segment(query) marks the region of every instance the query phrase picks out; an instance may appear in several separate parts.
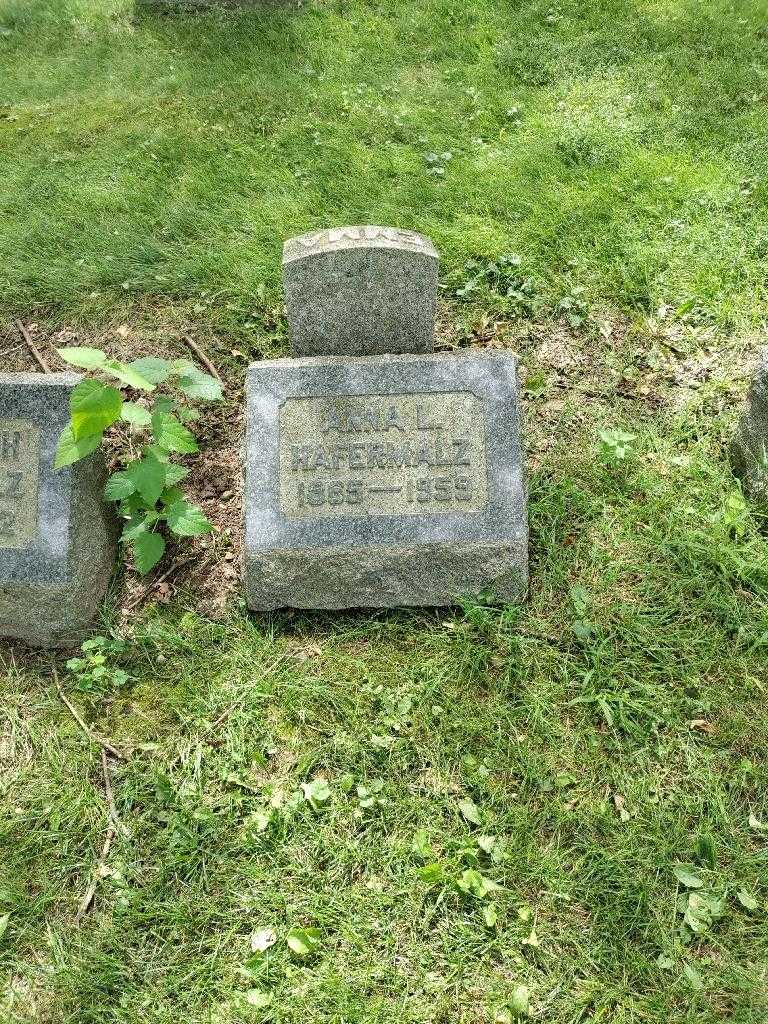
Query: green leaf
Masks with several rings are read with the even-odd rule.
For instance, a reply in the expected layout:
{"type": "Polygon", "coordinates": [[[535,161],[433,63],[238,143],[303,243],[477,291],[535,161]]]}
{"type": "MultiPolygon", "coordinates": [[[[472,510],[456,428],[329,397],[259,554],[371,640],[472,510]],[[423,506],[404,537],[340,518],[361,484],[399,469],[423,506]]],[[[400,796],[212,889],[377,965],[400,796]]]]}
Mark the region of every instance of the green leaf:
{"type": "Polygon", "coordinates": [[[107,359],[107,355],[102,351],[91,347],[69,347],[56,350],[61,358],[72,365],[91,370],[102,368],[107,359]]]}
{"type": "Polygon", "coordinates": [[[694,934],[702,934],[709,930],[714,923],[722,917],[724,910],[724,900],[711,892],[701,891],[693,891],[684,896],[684,923],[694,934]]]}
{"type": "Polygon", "coordinates": [[[470,799],[465,799],[459,803],[459,810],[464,818],[471,823],[480,826],[482,822],[479,809],[475,803],[470,799]]]}
{"type": "Polygon", "coordinates": [[[442,883],[446,880],[446,873],[441,864],[436,862],[425,865],[418,870],[418,874],[421,879],[430,885],[434,885],[442,883]]]}
{"type": "Polygon", "coordinates": [[[683,968],[684,973],[691,986],[694,991],[701,991],[704,986],[700,973],[693,966],[685,964],[683,968]]]}
{"type": "Polygon", "coordinates": [[[682,885],[688,888],[694,889],[701,888],[704,884],[704,882],[694,869],[685,865],[679,864],[672,869],[675,876],[682,885]]]}
{"type": "Polygon", "coordinates": [[[166,465],[159,460],[153,453],[149,452],[144,457],[129,464],[125,472],[149,507],[154,506],[164,488],[166,480],[166,465]]]}
{"type": "Polygon", "coordinates": [[[183,491],[178,487],[174,486],[170,487],[166,486],[160,496],[160,500],[167,510],[172,505],[177,502],[185,499],[183,491]]]}
{"type": "Polygon", "coordinates": [[[179,388],[187,397],[210,401],[219,401],[222,397],[222,386],[220,382],[210,375],[202,371],[193,363],[181,359],[175,365],[179,375],[176,383],[179,388]]]}
{"type": "Polygon", "coordinates": [[[178,536],[196,536],[212,531],[212,526],[200,509],[182,498],[169,506],[166,512],[166,518],[171,530],[178,536]]]}
{"type": "Polygon", "coordinates": [[[740,889],[736,894],[736,898],[741,905],[746,909],[750,911],[756,910],[759,905],[758,901],[744,889],[740,889]]]}
{"type": "Polygon", "coordinates": [[[305,799],[315,811],[331,799],[332,793],[326,779],[322,778],[317,778],[308,783],[302,783],[301,786],[305,799]]]}
{"type": "Polygon", "coordinates": [[[118,501],[134,493],[136,489],[136,485],[125,472],[115,472],[110,477],[107,483],[104,491],[104,495],[107,500],[114,501],[118,501]]]}
{"type": "Polygon", "coordinates": [[[171,363],[164,359],[157,357],[144,357],[133,361],[127,364],[128,368],[141,376],[141,377],[155,385],[164,382],[169,376],[171,372],[171,363]]]}
{"type": "Polygon", "coordinates": [[[115,377],[130,387],[136,389],[150,392],[155,390],[155,385],[129,365],[113,359],[106,361],[102,368],[104,372],[115,377]]]}
{"type": "Polygon", "coordinates": [[[528,987],[524,985],[517,985],[513,991],[509,1003],[509,1008],[515,1017],[519,1018],[530,1015],[530,992],[528,987]]]}
{"type": "Polygon", "coordinates": [[[498,890],[499,886],[495,883],[488,879],[475,869],[466,869],[456,883],[457,888],[464,893],[475,897],[479,899],[484,899],[492,892],[498,890]]]}
{"type": "Polygon", "coordinates": [[[495,903],[490,902],[483,909],[483,917],[485,925],[490,929],[495,929],[498,919],[498,912],[495,903]]]}
{"type": "Polygon", "coordinates": [[[184,453],[194,453],[198,451],[198,446],[191,432],[185,427],[173,416],[163,413],[155,413],[152,417],[152,427],[157,445],[167,451],[172,451],[184,453]]]}
{"type": "Polygon", "coordinates": [[[138,513],[129,519],[123,529],[121,536],[121,541],[127,543],[132,541],[141,534],[146,532],[155,520],[148,521],[149,517],[142,513],[138,513]]]}
{"type": "Polygon", "coordinates": [[[150,571],[162,558],[166,546],[164,538],[159,533],[144,532],[134,539],[132,547],[137,571],[143,575],[150,571]]]}
{"type": "Polygon", "coordinates": [[[245,1000],[248,1005],[261,1009],[268,1007],[272,1001],[272,993],[254,988],[253,988],[246,991],[245,996],[245,1000]]]}
{"type": "Polygon", "coordinates": [[[73,435],[71,423],[64,428],[58,442],[54,464],[54,469],[60,469],[70,465],[89,455],[97,449],[101,442],[101,433],[96,434],[76,440],[73,435]]]}
{"type": "Polygon", "coordinates": [[[414,854],[423,860],[428,860],[435,857],[435,852],[429,840],[427,832],[423,829],[419,829],[414,835],[411,848],[414,854]]]}
{"type": "Polygon", "coordinates": [[[122,395],[118,390],[99,381],[87,379],[77,384],[70,395],[71,424],[74,437],[77,440],[101,433],[119,419],[122,408],[122,395]]]}
{"type": "Polygon", "coordinates": [[[354,788],[354,775],[351,773],[345,773],[337,779],[337,784],[340,791],[344,793],[348,793],[354,788]]]}
{"type": "Polygon", "coordinates": [[[152,418],[149,411],[136,403],[126,401],[123,404],[121,418],[133,426],[146,426],[150,424],[152,418]]]}
{"type": "Polygon", "coordinates": [[[174,412],[176,404],[173,399],[167,396],[161,396],[156,399],[154,403],[153,413],[163,413],[170,414],[174,412]]]}
{"type": "Polygon", "coordinates": [[[189,470],[186,468],[177,464],[169,463],[166,469],[166,486],[172,486],[179,482],[189,474],[189,470]]]}
{"type": "Polygon", "coordinates": [[[170,364],[170,373],[175,376],[189,375],[202,372],[195,362],[189,359],[182,358],[173,360],[170,364]]]}
{"type": "Polygon", "coordinates": [[[289,932],[286,939],[289,948],[294,955],[301,958],[306,958],[316,953],[321,944],[322,933],[319,928],[311,928],[292,927],[289,932]]]}

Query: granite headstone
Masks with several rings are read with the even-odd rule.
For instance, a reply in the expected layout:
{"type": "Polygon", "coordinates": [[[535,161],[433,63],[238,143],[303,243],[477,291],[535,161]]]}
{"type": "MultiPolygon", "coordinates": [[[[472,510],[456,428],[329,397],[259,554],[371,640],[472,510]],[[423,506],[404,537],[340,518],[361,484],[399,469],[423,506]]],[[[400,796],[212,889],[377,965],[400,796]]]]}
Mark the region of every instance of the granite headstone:
{"type": "Polygon", "coordinates": [[[69,394],[81,378],[74,374],[17,374],[0,374],[0,636],[19,639],[38,646],[69,646],[81,640],[97,615],[114,567],[115,554],[114,523],[102,498],[105,475],[103,461],[98,452],[69,468],[54,471],[53,462],[58,439],[69,418],[69,394]]]}
{"type": "Polygon", "coordinates": [[[321,357],[267,361],[250,366],[247,384],[246,520],[246,587],[248,606],[259,611],[287,607],[329,609],[369,606],[447,605],[469,595],[490,591],[506,602],[521,600],[527,591],[527,508],[520,438],[516,360],[510,353],[485,352],[459,355],[391,355],[357,358],[321,357]]]}
{"type": "Polygon", "coordinates": [[[768,347],[760,350],[756,369],[751,382],[746,407],[730,447],[731,461],[735,474],[740,478],[745,494],[754,502],[768,505],[768,347]]]}
{"type": "Polygon", "coordinates": [[[294,355],[372,355],[386,353],[427,353],[433,351],[439,256],[430,239],[415,232],[389,227],[366,225],[335,228],[302,235],[284,242],[283,277],[286,308],[294,355]]]}

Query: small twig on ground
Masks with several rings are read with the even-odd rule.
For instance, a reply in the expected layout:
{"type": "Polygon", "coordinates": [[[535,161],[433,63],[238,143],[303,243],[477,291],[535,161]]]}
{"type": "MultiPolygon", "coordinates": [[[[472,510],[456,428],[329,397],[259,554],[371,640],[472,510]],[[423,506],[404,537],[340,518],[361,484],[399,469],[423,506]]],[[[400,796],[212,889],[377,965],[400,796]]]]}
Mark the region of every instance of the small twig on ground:
{"type": "Polygon", "coordinates": [[[30,352],[37,363],[45,373],[52,373],[51,369],[35,344],[26,328],[20,320],[16,320],[16,325],[23,337],[30,352]]]}
{"type": "Polygon", "coordinates": [[[119,832],[125,840],[130,840],[131,834],[129,830],[120,819],[116,808],[106,752],[102,747],[101,756],[105,793],[109,810],[110,819],[117,832],[119,832]]]}
{"type": "Polygon", "coordinates": [[[124,611],[132,610],[137,606],[148,596],[150,592],[164,582],[170,575],[183,568],[194,559],[190,557],[180,562],[175,563],[159,577],[144,588],[139,595],[126,604],[124,611]]]}
{"type": "Polygon", "coordinates": [[[88,738],[92,742],[99,745],[117,759],[124,760],[124,755],[105,739],[93,733],[88,727],[73,705],[63,693],[55,666],[53,666],[53,676],[59,696],[70,712],[77,723],[88,738]]]}
{"type": "Polygon", "coordinates": [[[221,376],[215,366],[210,360],[205,353],[191,337],[184,335],[183,340],[185,343],[196,356],[212,376],[223,383],[221,376]]]}
{"type": "Polygon", "coordinates": [[[79,926],[85,914],[88,910],[94,898],[100,875],[110,851],[111,845],[116,833],[114,825],[111,822],[106,833],[101,855],[94,869],[91,881],[80,903],[75,919],[75,924],[79,926]]]}
{"type": "Polygon", "coordinates": [[[627,399],[632,399],[637,397],[627,392],[617,389],[612,393],[605,391],[597,391],[592,389],[581,387],[566,381],[554,381],[553,385],[562,390],[566,390],[578,393],[586,396],[592,398],[608,400],[615,396],[627,399]]]}

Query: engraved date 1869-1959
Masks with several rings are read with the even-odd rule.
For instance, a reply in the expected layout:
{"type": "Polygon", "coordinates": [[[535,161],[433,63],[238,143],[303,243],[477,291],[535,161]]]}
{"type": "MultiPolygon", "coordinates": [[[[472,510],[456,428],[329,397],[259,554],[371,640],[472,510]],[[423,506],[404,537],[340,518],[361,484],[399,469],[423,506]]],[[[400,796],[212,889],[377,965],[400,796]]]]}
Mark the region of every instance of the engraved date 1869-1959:
{"type": "Polygon", "coordinates": [[[483,402],[474,394],[463,392],[288,399],[280,410],[280,499],[283,513],[291,517],[332,517],[336,515],[383,515],[469,513],[482,509],[487,503],[487,475],[483,402]]]}

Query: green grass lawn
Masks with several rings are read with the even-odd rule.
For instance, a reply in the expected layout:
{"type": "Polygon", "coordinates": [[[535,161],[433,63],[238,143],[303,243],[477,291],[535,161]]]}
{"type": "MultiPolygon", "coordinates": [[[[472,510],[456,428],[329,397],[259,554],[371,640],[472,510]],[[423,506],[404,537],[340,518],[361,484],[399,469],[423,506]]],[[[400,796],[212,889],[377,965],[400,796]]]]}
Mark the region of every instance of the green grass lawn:
{"type": "Polygon", "coordinates": [[[252,12],[184,18],[134,16],[130,0],[4,0],[0,6],[2,202],[0,295],[6,308],[48,307],[54,315],[109,314],[116,301],[144,294],[188,298],[212,291],[233,320],[253,310],[260,287],[276,297],[282,239],[327,223],[371,221],[417,227],[434,237],[450,270],[470,257],[519,253],[545,307],[581,288],[588,304],[648,313],[662,303],[694,306],[702,318],[726,327],[760,322],[766,290],[768,137],[768,13],[762,0],[662,2],[525,3],[442,0],[287,4],[261,16],[252,12]],[[450,155],[433,174],[425,157],[450,155]]]}
{"type": "MultiPolygon", "coordinates": [[[[488,0],[342,0],[178,18],[134,13],[129,0],[0,0],[0,303],[6,320],[34,321],[43,339],[66,327],[125,346],[118,323],[145,349],[194,325],[236,394],[248,358],[286,350],[278,272],[282,239],[320,225],[389,222],[429,233],[443,253],[442,344],[513,346],[523,360],[530,473],[532,594],[524,608],[248,617],[235,599],[219,622],[200,616],[190,588],[123,621],[115,598],[103,622],[124,644],[107,662],[130,674],[124,685],[78,679],[58,660],[62,689],[95,731],[126,755],[108,762],[119,826],[103,859],[111,823],[101,756],[59,699],[48,656],[0,645],[0,1019],[11,1024],[507,1024],[528,1000],[531,1018],[553,1024],[763,1024],[768,1018],[768,713],[768,557],[763,518],[744,504],[726,459],[747,365],[765,322],[768,255],[768,14],[764,2],[522,3],[488,0]],[[635,434],[628,459],[616,463],[600,452],[599,428],[622,428],[635,434]],[[318,939],[306,957],[290,951],[287,938],[318,939]],[[78,908],[93,879],[93,903],[78,919],[78,908]]],[[[20,344],[10,327],[0,337],[9,354],[20,344]]]]}

